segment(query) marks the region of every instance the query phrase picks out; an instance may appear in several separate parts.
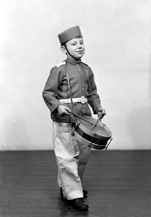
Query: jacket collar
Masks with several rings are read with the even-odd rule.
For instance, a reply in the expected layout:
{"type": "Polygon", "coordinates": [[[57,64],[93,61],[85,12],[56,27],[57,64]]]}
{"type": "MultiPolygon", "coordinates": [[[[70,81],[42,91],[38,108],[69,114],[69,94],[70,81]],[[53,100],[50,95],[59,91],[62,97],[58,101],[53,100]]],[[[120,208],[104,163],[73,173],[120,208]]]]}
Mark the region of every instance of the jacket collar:
{"type": "Polygon", "coordinates": [[[81,59],[77,60],[71,57],[69,59],[69,56],[66,60],[66,62],[74,65],[81,63],[81,59]]]}

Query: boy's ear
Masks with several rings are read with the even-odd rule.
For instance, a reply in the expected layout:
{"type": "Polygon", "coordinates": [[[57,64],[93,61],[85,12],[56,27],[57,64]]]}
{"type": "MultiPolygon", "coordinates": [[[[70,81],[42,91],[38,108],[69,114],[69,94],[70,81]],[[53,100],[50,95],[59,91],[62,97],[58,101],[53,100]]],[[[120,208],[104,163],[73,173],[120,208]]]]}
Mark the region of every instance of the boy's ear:
{"type": "Polygon", "coordinates": [[[67,54],[67,50],[66,50],[65,46],[61,46],[61,51],[65,54],[67,54]]]}

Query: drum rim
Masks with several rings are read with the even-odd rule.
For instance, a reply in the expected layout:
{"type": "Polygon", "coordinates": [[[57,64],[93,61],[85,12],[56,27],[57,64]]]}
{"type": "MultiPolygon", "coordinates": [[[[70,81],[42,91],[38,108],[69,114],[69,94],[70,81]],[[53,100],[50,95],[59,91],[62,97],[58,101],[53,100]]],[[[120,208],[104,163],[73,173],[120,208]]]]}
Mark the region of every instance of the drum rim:
{"type": "Polygon", "coordinates": [[[110,136],[103,136],[99,135],[94,132],[93,132],[87,128],[81,123],[75,128],[81,127],[82,130],[86,133],[90,134],[92,136],[96,135],[94,136],[99,137],[106,139],[109,138],[113,137],[112,136],[112,134],[110,130],[106,125],[102,123],[104,128],[109,135],[110,136]]]}
{"type": "Polygon", "coordinates": [[[106,140],[105,144],[98,144],[91,142],[87,140],[83,137],[80,136],[82,135],[80,135],[76,132],[75,131],[75,135],[77,139],[80,143],[83,143],[89,146],[89,144],[91,148],[96,149],[103,149],[107,146],[107,142],[106,140]]]}
{"type": "Polygon", "coordinates": [[[81,131],[83,130],[79,127],[76,127],[78,128],[74,131],[83,138],[91,143],[99,145],[101,145],[101,143],[104,143],[108,141],[111,137],[110,135],[110,137],[106,137],[98,136],[98,135],[93,133],[93,135],[91,134],[90,136],[87,132],[81,131]]]}

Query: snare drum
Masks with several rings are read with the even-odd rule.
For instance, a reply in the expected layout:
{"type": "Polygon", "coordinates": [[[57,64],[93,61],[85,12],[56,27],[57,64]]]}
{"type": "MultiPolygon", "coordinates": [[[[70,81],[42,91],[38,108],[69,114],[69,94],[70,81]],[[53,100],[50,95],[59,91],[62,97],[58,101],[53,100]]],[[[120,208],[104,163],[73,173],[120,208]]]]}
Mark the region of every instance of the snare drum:
{"type": "Polygon", "coordinates": [[[95,127],[92,127],[94,123],[95,125],[96,120],[92,117],[88,116],[82,116],[82,119],[79,118],[75,127],[75,129],[74,134],[76,139],[80,142],[88,145],[95,149],[107,149],[108,146],[112,139],[112,134],[109,128],[101,121],[99,121],[95,127]]]}

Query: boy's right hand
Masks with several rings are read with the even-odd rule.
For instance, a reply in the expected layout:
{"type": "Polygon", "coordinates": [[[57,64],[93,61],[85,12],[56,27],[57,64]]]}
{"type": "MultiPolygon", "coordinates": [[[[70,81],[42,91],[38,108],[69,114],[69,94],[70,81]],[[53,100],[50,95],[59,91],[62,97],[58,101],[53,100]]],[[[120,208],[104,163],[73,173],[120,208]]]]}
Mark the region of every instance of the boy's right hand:
{"type": "Polygon", "coordinates": [[[61,115],[67,114],[71,113],[70,107],[69,109],[68,107],[64,105],[60,105],[58,108],[58,114],[61,115]]]}

